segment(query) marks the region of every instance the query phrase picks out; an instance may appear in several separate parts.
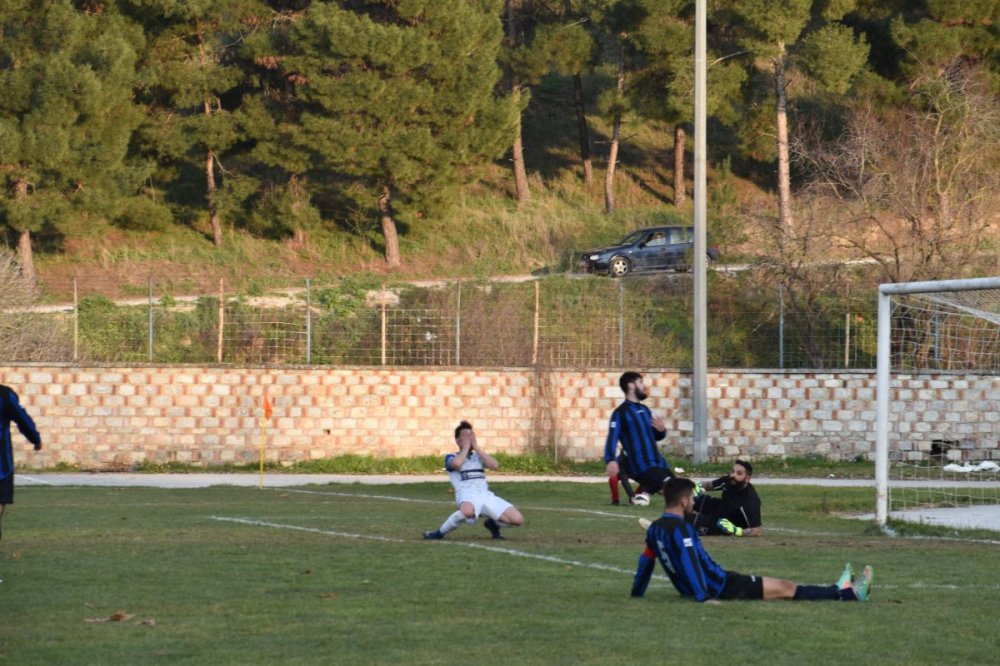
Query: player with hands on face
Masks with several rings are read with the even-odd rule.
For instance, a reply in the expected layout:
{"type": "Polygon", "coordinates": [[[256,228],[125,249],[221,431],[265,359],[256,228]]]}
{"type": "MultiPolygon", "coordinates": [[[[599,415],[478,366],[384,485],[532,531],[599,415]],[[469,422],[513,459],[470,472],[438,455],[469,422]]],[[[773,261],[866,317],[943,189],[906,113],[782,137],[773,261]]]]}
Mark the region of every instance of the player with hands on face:
{"type": "Polygon", "coordinates": [[[455,492],[455,498],[458,510],[451,514],[437,530],[424,532],[423,537],[430,540],[440,539],[463,524],[474,524],[480,515],[487,516],[484,525],[494,539],[503,539],[499,528],[523,525],[523,515],[514,505],[493,493],[489,488],[485,473],[486,469],[494,470],[499,468],[499,463],[495,458],[481,449],[472,426],[468,421],[462,421],[455,430],[455,438],[459,452],[446,455],[445,467],[455,492]]]}

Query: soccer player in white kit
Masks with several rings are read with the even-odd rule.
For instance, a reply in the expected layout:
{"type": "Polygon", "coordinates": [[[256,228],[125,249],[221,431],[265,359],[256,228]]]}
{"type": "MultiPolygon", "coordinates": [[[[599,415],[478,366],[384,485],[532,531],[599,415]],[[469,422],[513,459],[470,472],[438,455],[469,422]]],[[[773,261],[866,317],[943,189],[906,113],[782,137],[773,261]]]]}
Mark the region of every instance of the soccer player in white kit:
{"type": "Polygon", "coordinates": [[[445,468],[448,473],[455,492],[455,497],[458,510],[451,514],[437,530],[424,532],[423,539],[440,539],[464,523],[475,524],[480,514],[486,517],[484,524],[494,539],[504,539],[500,532],[500,527],[519,526],[523,524],[523,516],[515,506],[490,491],[485,473],[485,469],[496,470],[499,466],[497,460],[479,447],[472,425],[463,420],[455,429],[455,438],[459,449],[458,453],[448,454],[445,459],[445,468]]]}

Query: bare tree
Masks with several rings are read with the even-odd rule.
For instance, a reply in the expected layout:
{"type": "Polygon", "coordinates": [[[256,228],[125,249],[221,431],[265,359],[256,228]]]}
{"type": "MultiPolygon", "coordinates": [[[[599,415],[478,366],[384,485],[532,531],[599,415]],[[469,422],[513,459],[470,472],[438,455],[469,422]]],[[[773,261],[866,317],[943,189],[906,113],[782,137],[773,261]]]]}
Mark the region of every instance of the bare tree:
{"type": "Polygon", "coordinates": [[[39,295],[35,280],[24,272],[15,254],[0,246],[0,361],[57,361],[68,360],[71,354],[65,321],[55,322],[52,318],[66,318],[63,314],[40,314],[32,311],[31,307],[37,302],[39,295]]]}
{"type": "Polygon", "coordinates": [[[803,132],[804,138],[795,144],[795,157],[809,177],[808,189],[835,220],[832,230],[842,245],[878,262],[886,279],[893,282],[954,277],[983,268],[996,270],[998,256],[994,241],[1000,214],[1000,128],[1000,106],[975,71],[958,64],[912,82],[905,105],[889,108],[879,107],[870,101],[858,105],[851,113],[841,136],[833,142],[822,142],[819,131],[803,132]]]}

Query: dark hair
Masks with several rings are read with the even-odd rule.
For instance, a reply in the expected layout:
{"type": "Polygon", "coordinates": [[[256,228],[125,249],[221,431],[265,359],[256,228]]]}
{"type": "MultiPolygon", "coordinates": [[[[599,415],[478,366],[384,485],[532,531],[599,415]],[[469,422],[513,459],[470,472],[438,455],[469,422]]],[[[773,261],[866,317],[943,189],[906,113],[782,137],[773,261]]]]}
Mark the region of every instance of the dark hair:
{"type": "Polygon", "coordinates": [[[751,463],[745,460],[737,459],[734,464],[737,464],[743,466],[748,476],[752,476],[753,470],[751,463]]]}
{"type": "Polygon", "coordinates": [[[693,493],[695,486],[694,482],[687,478],[675,477],[668,480],[665,484],[662,492],[665,499],[665,505],[670,506],[678,504],[683,498],[686,495],[693,493]]]}
{"type": "Polygon", "coordinates": [[[454,434],[456,441],[459,439],[460,434],[462,430],[472,430],[473,428],[471,424],[468,421],[462,420],[455,429],[454,434]]]}
{"type": "Polygon", "coordinates": [[[633,371],[629,371],[621,374],[619,381],[619,385],[622,391],[627,394],[627,388],[628,384],[636,382],[638,380],[642,379],[642,375],[633,371]]]}

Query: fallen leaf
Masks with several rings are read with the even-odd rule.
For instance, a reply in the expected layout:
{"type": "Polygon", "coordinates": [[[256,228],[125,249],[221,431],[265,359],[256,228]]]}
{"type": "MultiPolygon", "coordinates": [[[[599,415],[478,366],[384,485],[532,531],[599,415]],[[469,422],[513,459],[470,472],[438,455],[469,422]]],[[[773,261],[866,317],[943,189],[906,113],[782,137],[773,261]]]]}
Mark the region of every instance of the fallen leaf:
{"type": "Polygon", "coordinates": [[[136,623],[140,625],[151,626],[156,626],[156,622],[155,619],[151,618],[146,618],[136,623]]]}
{"type": "Polygon", "coordinates": [[[326,592],[328,593],[321,594],[320,597],[323,598],[332,599],[337,598],[338,594],[337,592],[326,592]]]}
{"type": "Polygon", "coordinates": [[[120,622],[125,622],[133,618],[134,614],[129,614],[123,611],[118,611],[107,617],[85,618],[84,622],[91,623],[120,622]]]}

